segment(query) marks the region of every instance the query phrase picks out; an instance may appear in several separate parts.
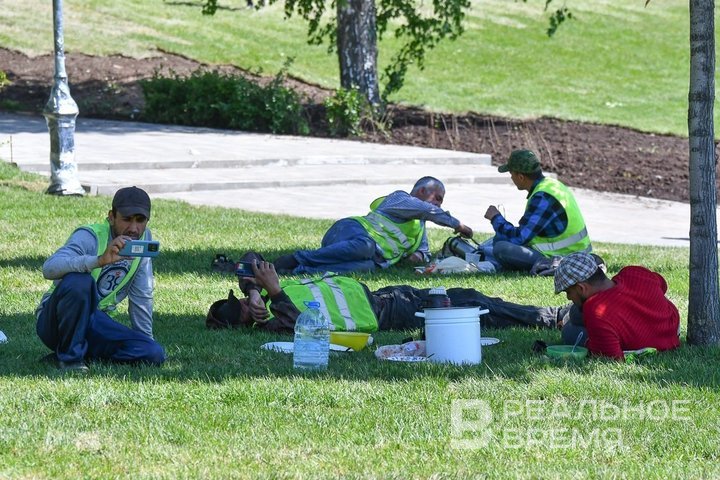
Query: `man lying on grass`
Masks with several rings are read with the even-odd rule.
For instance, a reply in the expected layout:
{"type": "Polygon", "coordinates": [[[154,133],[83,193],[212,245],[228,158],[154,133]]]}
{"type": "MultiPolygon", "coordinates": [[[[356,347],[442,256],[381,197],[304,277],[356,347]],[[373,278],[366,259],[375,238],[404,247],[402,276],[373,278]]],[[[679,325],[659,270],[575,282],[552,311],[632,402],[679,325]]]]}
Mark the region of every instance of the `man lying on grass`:
{"type": "Polygon", "coordinates": [[[566,343],[573,343],[581,332],[587,340],[587,346],[591,353],[615,358],[620,360],[624,359],[624,351],[639,350],[650,347],[660,350],[669,350],[679,346],[679,312],[675,305],[666,297],[667,283],[661,275],[639,266],[627,266],[610,280],[591,254],[583,253],[574,253],[562,259],[555,273],[554,280],[556,294],[564,291],[568,299],[582,309],[582,323],[578,326],[572,321],[563,326],[563,338],[566,343]]]}
{"type": "Polygon", "coordinates": [[[355,216],[336,221],[323,237],[320,248],[315,250],[300,250],[276,259],[275,266],[280,274],[321,274],[325,272],[371,272],[381,268],[387,268],[404,259],[414,263],[424,263],[429,260],[430,254],[426,230],[426,221],[452,228],[457,233],[472,239],[473,230],[441,208],[445,195],[445,188],[442,182],[436,178],[427,176],[419,179],[409,193],[399,190],[377,199],[370,204],[371,212],[363,217],[355,216]]]}
{"type": "MultiPolygon", "coordinates": [[[[274,265],[266,261],[257,253],[249,252],[242,257],[242,261],[252,262],[254,277],[240,277],[239,285],[246,298],[237,300],[231,292],[229,299],[216,302],[211,306],[206,323],[209,328],[223,328],[233,326],[250,326],[276,332],[292,332],[304,300],[320,301],[324,311],[328,312],[336,330],[340,331],[351,330],[366,332],[381,330],[402,330],[422,327],[424,320],[414,315],[422,310],[428,298],[429,289],[417,289],[410,286],[389,286],[373,292],[365,285],[351,278],[340,276],[319,277],[303,280],[279,280],[274,265]]],[[[568,307],[539,307],[510,303],[498,298],[488,297],[473,289],[451,288],[447,292],[454,307],[480,307],[489,309],[489,314],[481,316],[482,327],[494,328],[517,326],[554,328],[567,312],[568,307]]]]}

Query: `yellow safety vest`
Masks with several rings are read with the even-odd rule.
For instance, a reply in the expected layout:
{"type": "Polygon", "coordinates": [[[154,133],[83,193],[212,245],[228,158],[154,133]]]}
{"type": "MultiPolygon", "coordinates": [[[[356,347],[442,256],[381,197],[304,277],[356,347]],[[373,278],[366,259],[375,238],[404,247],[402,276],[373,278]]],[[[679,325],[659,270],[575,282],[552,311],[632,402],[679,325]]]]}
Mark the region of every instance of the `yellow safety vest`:
{"type": "Polygon", "coordinates": [[[547,237],[535,236],[530,240],[529,245],[547,257],[568,255],[575,252],[590,252],[592,248],[583,217],[572,193],[567,186],[554,178],[545,178],[538,183],[528,199],[528,205],[533,195],[539,192],[544,192],[552,196],[561,204],[565,211],[568,219],[568,224],[564,232],[555,237],[547,237]]]}
{"type": "MultiPolygon", "coordinates": [[[[138,268],[141,258],[140,256],[132,260],[128,273],[125,276],[106,296],[101,299],[98,305],[98,309],[103,311],[112,316],[116,315],[117,302],[116,298],[121,289],[131,281],[138,268]]],[[[79,227],[79,229],[84,229],[89,231],[97,238],[97,251],[96,255],[99,256],[106,250],[110,236],[110,224],[106,219],[103,223],[90,224],[79,227]]],[[[97,283],[97,281],[102,270],[99,266],[91,271],[91,275],[97,283]]],[[[50,293],[56,288],[54,283],[49,290],[50,293]]],[[[142,239],[145,239],[145,232],[142,239]]]]}
{"type": "MultiPolygon", "coordinates": [[[[301,311],[306,310],[305,301],[314,301],[320,303],[320,310],[331,322],[331,330],[344,331],[374,332],[378,330],[378,322],[364,288],[359,282],[349,277],[327,275],[329,276],[296,280],[289,280],[281,282],[282,289],[288,296],[295,306],[301,311]]],[[[271,302],[267,301],[268,311],[271,302]]]]}
{"type": "Polygon", "coordinates": [[[410,255],[418,249],[422,241],[424,230],[424,225],[420,220],[416,219],[401,223],[396,223],[380,213],[375,211],[386,197],[380,197],[372,202],[370,206],[371,212],[364,217],[358,216],[352,218],[359,222],[381,249],[383,258],[391,265],[410,255]]]}

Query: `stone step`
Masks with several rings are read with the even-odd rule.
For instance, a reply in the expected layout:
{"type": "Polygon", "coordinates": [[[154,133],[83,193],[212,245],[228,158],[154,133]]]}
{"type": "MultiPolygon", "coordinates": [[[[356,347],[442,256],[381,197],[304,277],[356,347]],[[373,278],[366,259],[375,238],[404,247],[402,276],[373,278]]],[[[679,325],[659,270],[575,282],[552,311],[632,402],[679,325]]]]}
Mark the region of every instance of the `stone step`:
{"type": "Polygon", "coordinates": [[[397,165],[326,165],[300,165],[293,167],[266,166],[247,168],[207,168],[112,170],[79,170],[78,179],[90,194],[112,195],[118,189],[124,186],[135,185],[144,189],[150,194],[177,192],[209,191],[260,188],[293,188],[309,186],[353,185],[377,185],[400,184],[407,190],[421,177],[427,175],[435,176],[447,184],[509,184],[509,176],[498,173],[495,167],[484,165],[423,165],[417,169],[415,164],[409,165],[399,173],[397,165]]]}
{"type": "MultiPolygon", "coordinates": [[[[349,156],[311,155],[300,157],[295,156],[246,159],[247,158],[179,160],[166,159],[134,161],[104,161],[100,162],[86,161],[77,161],[78,167],[81,171],[149,170],[164,169],[216,169],[270,167],[290,167],[310,165],[459,165],[490,165],[491,161],[490,155],[459,152],[453,152],[459,154],[452,157],[444,156],[440,150],[437,156],[428,155],[420,157],[392,158],[361,155],[349,156]]],[[[49,161],[45,162],[25,163],[17,164],[22,170],[31,172],[42,173],[49,169],[49,161]]]]}

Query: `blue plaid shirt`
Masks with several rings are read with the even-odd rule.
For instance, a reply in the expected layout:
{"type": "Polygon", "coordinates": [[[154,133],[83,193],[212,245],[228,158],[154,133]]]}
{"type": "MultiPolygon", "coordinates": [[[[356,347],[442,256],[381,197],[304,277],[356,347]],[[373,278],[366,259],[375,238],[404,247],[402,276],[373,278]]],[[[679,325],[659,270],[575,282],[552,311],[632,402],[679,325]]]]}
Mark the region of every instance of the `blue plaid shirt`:
{"type": "MultiPolygon", "coordinates": [[[[530,200],[524,214],[516,227],[499,214],[492,218],[491,223],[496,233],[495,239],[507,241],[519,245],[525,245],[537,235],[548,238],[557,236],[564,232],[568,225],[568,218],[565,210],[559,202],[551,195],[545,192],[528,193],[530,200]]],[[[545,177],[541,177],[532,186],[530,192],[534,191],[538,184],[545,177]]]]}

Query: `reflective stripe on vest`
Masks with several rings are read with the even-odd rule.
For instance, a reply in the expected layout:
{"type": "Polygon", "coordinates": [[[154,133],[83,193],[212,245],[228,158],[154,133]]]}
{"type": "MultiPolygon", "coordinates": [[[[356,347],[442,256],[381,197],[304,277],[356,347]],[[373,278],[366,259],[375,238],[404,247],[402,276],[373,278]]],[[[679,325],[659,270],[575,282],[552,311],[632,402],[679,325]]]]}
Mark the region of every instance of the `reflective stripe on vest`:
{"type": "MultiPolygon", "coordinates": [[[[533,248],[541,252],[548,252],[562,249],[570,246],[577,242],[581,241],[588,236],[586,227],[581,231],[569,237],[559,241],[555,242],[550,242],[539,244],[533,244],[533,248]]],[[[587,251],[589,252],[592,249],[588,247],[587,251]]]]}
{"type": "MultiPolygon", "coordinates": [[[[98,309],[103,311],[111,316],[116,316],[117,300],[116,302],[117,295],[132,279],[138,268],[142,257],[137,257],[131,262],[130,267],[126,275],[121,281],[109,294],[102,298],[98,304],[98,309]]],[[[97,241],[97,250],[96,255],[99,256],[103,254],[107,247],[111,229],[109,223],[106,219],[103,223],[91,224],[85,225],[77,228],[86,230],[93,234],[97,241]]],[[[94,280],[97,282],[103,268],[99,267],[92,270],[90,273],[94,280]]],[[[56,286],[54,282],[48,292],[53,292],[56,286]]],[[[141,239],[145,239],[146,235],[145,232],[141,239]]]]}
{"type": "Polygon", "coordinates": [[[301,311],[305,310],[304,302],[310,300],[319,301],[321,313],[331,320],[331,330],[373,332],[378,330],[377,321],[364,287],[358,282],[352,278],[340,276],[324,276],[326,277],[285,281],[281,282],[282,288],[296,307],[301,311]]]}
{"type": "Polygon", "coordinates": [[[568,221],[565,231],[554,237],[547,237],[537,236],[530,240],[529,245],[547,257],[558,255],[566,255],[577,252],[590,252],[592,248],[584,220],[572,192],[558,180],[551,178],[543,178],[536,186],[528,200],[528,205],[533,195],[539,192],[545,192],[557,200],[565,210],[568,221]]]}
{"type": "Polygon", "coordinates": [[[376,211],[381,204],[385,197],[380,197],[370,204],[371,212],[363,217],[351,217],[360,223],[380,248],[384,259],[393,264],[417,250],[422,241],[424,230],[424,225],[421,221],[416,219],[398,224],[376,211]]]}
{"type": "MultiPolygon", "coordinates": [[[[323,278],[323,282],[327,284],[330,288],[334,298],[340,314],[344,320],[345,326],[345,330],[350,331],[356,330],[356,326],[344,295],[341,288],[330,278],[323,278]]],[[[320,309],[327,319],[332,317],[320,289],[312,280],[308,280],[307,283],[303,280],[303,284],[309,288],[314,298],[320,305],[320,309]]],[[[335,325],[333,322],[330,329],[335,331],[335,325]]]]}

